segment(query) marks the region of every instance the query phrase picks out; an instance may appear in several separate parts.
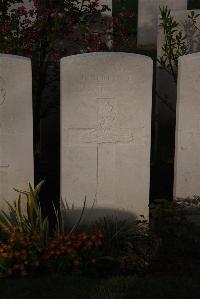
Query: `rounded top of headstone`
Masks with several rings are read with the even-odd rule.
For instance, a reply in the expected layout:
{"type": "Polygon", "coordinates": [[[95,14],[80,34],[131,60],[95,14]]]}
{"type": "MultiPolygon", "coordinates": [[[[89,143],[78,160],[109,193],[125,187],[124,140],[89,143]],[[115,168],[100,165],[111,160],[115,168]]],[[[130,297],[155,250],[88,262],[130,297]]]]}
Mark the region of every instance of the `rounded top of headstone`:
{"type": "Polygon", "coordinates": [[[3,58],[16,59],[27,61],[31,61],[31,59],[27,57],[16,55],[8,54],[0,53],[0,58],[3,58]]]}
{"type": "Polygon", "coordinates": [[[185,60],[197,59],[200,58],[200,52],[196,52],[198,53],[193,53],[181,56],[180,58],[179,56],[179,62],[181,62],[185,60]]]}
{"type": "Polygon", "coordinates": [[[114,57],[119,56],[124,57],[128,57],[132,58],[145,60],[149,62],[153,62],[151,57],[139,54],[132,53],[120,52],[89,52],[91,53],[78,54],[65,57],[61,58],[61,63],[62,63],[71,59],[75,59],[90,58],[103,57],[105,56],[110,57],[108,56],[114,57]]]}

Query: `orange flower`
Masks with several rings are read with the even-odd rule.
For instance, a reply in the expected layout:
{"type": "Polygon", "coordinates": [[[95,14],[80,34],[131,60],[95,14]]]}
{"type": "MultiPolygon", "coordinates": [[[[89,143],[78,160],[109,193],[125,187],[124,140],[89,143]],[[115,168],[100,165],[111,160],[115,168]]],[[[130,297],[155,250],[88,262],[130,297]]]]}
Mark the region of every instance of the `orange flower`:
{"type": "Polygon", "coordinates": [[[91,240],[96,241],[97,237],[96,235],[92,235],[91,238],[91,240]]]}
{"type": "Polygon", "coordinates": [[[22,272],[25,268],[24,264],[19,264],[19,267],[18,267],[22,272]]]}
{"type": "Polygon", "coordinates": [[[100,246],[102,243],[102,241],[100,240],[96,240],[95,244],[96,246],[100,246]]]}
{"type": "Polygon", "coordinates": [[[66,250],[69,255],[73,252],[73,249],[70,247],[69,246],[66,250]]]}
{"type": "Polygon", "coordinates": [[[85,244],[85,247],[89,249],[93,246],[93,243],[91,241],[87,241],[85,244]]]}
{"type": "Polygon", "coordinates": [[[15,264],[13,267],[14,271],[15,270],[19,269],[20,265],[19,264],[15,264]]]}
{"type": "Polygon", "coordinates": [[[92,258],[91,261],[94,265],[96,263],[96,259],[94,258],[92,258]]]}
{"type": "Polygon", "coordinates": [[[20,252],[18,251],[14,251],[13,254],[15,257],[19,257],[20,256],[20,252]]]}
{"type": "Polygon", "coordinates": [[[80,265],[80,261],[77,259],[73,261],[74,266],[79,266],[80,265]]]}
{"type": "Polygon", "coordinates": [[[23,270],[22,272],[21,270],[21,276],[23,277],[27,276],[27,271],[23,270]]]}
{"type": "Polygon", "coordinates": [[[38,261],[36,261],[31,264],[33,267],[39,267],[39,265],[40,265],[38,261]]]}

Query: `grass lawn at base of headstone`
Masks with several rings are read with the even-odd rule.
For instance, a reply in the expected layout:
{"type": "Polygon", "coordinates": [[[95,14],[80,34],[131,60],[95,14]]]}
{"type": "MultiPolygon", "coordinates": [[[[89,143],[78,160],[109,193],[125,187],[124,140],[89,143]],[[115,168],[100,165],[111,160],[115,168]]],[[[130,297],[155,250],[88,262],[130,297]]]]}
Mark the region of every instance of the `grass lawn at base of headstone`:
{"type": "Polygon", "coordinates": [[[200,287],[198,274],[194,277],[162,276],[158,275],[154,276],[134,277],[115,277],[108,279],[93,279],[89,278],[52,275],[48,277],[41,277],[29,279],[10,279],[0,280],[0,299],[19,299],[31,299],[35,298],[40,299],[46,298],[51,299],[61,298],[74,299],[136,299],[152,299],[177,298],[186,299],[190,298],[195,299],[200,299],[200,287]]]}

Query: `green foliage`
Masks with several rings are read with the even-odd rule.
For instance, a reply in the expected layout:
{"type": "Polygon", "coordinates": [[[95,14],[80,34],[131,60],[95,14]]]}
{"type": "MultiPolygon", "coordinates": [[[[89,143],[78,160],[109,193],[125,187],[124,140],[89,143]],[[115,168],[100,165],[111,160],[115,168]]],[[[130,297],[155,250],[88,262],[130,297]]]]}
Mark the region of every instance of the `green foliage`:
{"type": "MultiPolygon", "coordinates": [[[[165,273],[177,271],[183,273],[195,271],[200,266],[200,227],[199,223],[195,223],[191,216],[195,214],[193,209],[197,202],[196,199],[191,201],[187,200],[178,200],[170,202],[166,200],[157,200],[150,205],[151,215],[151,227],[160,243],[158,250],[153,262],[153,267],[156,271],[160,271],[165,273]]],[[[195,207],[199,210],[198,206],[195,207]]]]}
{"type": "Polygon", "coordinates": [[[104,236],[102,245],[103,257],[101,260],[102,266],[101,264],[102,269],[105,267],[107,273],[111,272],[128,274],[129,273],[138,273],[143,272],[147,270],[155,253],[157,249],[157,241],[154,237],[150,229],[149,224],[144,218],[130,222],[122,220],[112,217],[105,217],[100,219],[96,222],[96,226],[103,232],[104,236]]]}
{"type": "Polygon", "coordinates": [[[19,232],[30,234],[39,233],[43,234],[44,240],[47,240],[49,227],[47,218],[43,219],[42,214],[41,208],[39,200],[39,193],[42,187],[44,180],[43,180],[33,189],[30,183],[29,186],[29,192],[14,189],[19,193],[19,198],[15,201],[14,206],[7,202],[9,209],[8,213],[0,209],[0,226],[5,230],[12,230],[13,227],[16,227],[19,232]],[[25,203],[22,203],[22,198],[25,197],[25,203]],[[24,206],[26,210],[23,211],[24,206]]]}
{"type": "Polygon", "coordinates": [[[188,54],[188,50],[186,37],[178,28],[178,24],[171,15],[171,10],[166,6],[167,7],[160,8],[161,18],[160,17],[161,22],[160,25],[163,29],[164,35],[164,43],[162,47],[163,55],[157,60],[161,66],[162,67],[168,72],[172,75],[175,82],[177,81],[177,76],[178,58],[183,55],[188,54]]]}
{"type": "MultiPolygon", "coordinates": [[[[65,224],[65,218],[66,220],[68,216],[71,210],[72,212],[74,208],[73,204],[71,208],[70,207],[67,202],[64,202],[61,197],[60,203],[60,206],[58,210],[54,207],[55,217],[56,215],[56,221],[55,234],[58,236],[64,233],[66,229],[65,224]]],[[[70,228],[70,234],[74,233],[79,227],[80,224],[85,211],[86,203],[86,196],[83,205],[83,207],[81,211],[80,216],[78,220],[73,226],[74,227],[70,228]]]]}
{"type": "Polygon", "coordinates": [[[66,205],[62,201],[62,207],[58,211],[55,209],[57,224],[52,236],[49,233],[49,224],[48,219],[42,217],[41,208],[39,200],[39,193],[44,182],[42,181],[33,189],[29,183],[29,192],[14,189],[20,194],[14,205],[7,203],[10,211],[6,212],[3,210],[0,211],[0,226],[1,230],[0,239],[0,276],[3,277],[13,275],[27,276],[31,273],[37,273],[38,271],[65,272],[71,273],[73,271],[81,273],[87,271],[88,267],[94,267],[97,258],[101,253],[99,249],[102,243],[103,233],[98,229],[94,230],[89,234],[83,233],[75,234],[80,223],[85,209],[86,199],[78,221],[67,233],[64,223],[65,219],[73,209],[66,205]],[[22,202],[23,197],[25,197],[25,203],[22,202]]]}
{"type": "MultiPolygon", "coordinates": [[[[161,22],[160,25],[163,30],[164,36],[164,43],[162,49],[163,54],[157,60],[161,67],[165,69],[168,73],[172,75],[174,82],[177,82],[177,75],[178,61],[179,57],[190,53],[191,49],[187,39],[187,34],[179,30],[179,23],[175,21],[173,16],[171,14],[171,10],[167,7],[160,8],[161,18],[160,17],[161,22]]],[[[197,19],[199,18],[200,14],[191,11],[188,15],[188,20],[185,22],[189,21],[191,26],[193,29],[193,36],[196,32],[200,32],[200,28],[198,28],[197,23],[197,19]]]]}

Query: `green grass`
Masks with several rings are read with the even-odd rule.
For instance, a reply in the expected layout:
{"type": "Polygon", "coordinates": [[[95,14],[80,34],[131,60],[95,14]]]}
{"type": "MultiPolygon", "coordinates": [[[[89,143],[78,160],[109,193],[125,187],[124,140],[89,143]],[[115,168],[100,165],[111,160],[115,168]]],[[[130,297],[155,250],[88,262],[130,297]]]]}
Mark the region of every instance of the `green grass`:
{"type": "Polygon", "coordinates": [[[3,299],[34,299],[41,299],[45,298],[52,299],[62,298],[71,299],[146,299],[168,299],[166,298],[175,299],[200,299],[200,279],[198,276],[194,277],[171,277],[157,276],[135,277],[117,277],[104,280],[100,280],[88,278],[76,277],[69,277],[57,276],[53,276],[28,279],[8,279],[0,281],[0,298],[3,299]]]}

